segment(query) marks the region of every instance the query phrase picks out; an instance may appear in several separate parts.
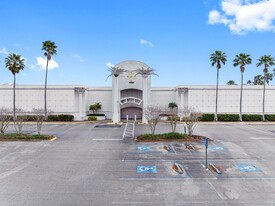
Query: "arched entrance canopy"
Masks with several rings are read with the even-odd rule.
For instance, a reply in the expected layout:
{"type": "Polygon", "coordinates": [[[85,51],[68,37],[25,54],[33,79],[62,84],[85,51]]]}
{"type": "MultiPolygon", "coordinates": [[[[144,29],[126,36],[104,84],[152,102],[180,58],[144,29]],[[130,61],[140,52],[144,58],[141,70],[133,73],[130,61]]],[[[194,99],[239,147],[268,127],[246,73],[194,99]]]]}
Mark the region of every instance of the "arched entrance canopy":
{"type": "Polygon", "coordinates": [[[126,98],[122,98],[120,101],[121,106],[122,105],[129,104],[135,104],[140,105],[142,102],[142,100],[138,98],[134,97],[124,97],[126,98]]]}

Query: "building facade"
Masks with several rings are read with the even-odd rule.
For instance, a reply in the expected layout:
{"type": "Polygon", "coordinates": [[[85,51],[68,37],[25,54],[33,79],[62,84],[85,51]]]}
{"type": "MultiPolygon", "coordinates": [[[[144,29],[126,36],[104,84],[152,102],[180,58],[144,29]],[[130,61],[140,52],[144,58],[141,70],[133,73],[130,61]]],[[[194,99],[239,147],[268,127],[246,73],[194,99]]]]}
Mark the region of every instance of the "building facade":
{"type": "MultiPolygon", "coordinates": [[[[167,107],[170,102],[176,102],[179,108],[191,107],[196,110],[205,113],[214,113],[215,109],[215,85],[211,86],[196,86],[184,85],[173,87],[151,87],[151,76],[143,76],[135,73],[138,68],[150,68],[146,64],[136,61],[124,61],[114,66],[124,69],[126,71],[117,77],[112,76],[112,87],[90,87],[83,85],[48,85],[47,99],[48,109],[55,114],[73,114],[76,120],[85,120],[89,111],[89,106],[94,103],[99,102],[103,105],[100,113],[104,113],[108,119],[112,119],[114,122],[118,122],[122,119],[130,118],[131,119],[139,119],[146,122],[142,112],[148,105],[157,105],[167,107]]],[[[30,111],[34,108],[44,108],[44,85],[16,85],[16,107],[24,109],[26,111],[30,111]]],[[[224,86],[219,86],[219,92],[218,113],[239,113],[240,100],[240,86],[236,85],[228,85],[224,86]]],[[[245,85],[243,88],[243,114],[261,114],[262,110],[263,86],[257,85],[245,85]]],[[[13,94],[13,85],[0,85],[0,107],[12,108],[13,94]]],[[[266,114],[275,114],[275,86],[266,86],[266,95],[265,108],[266,114]]]]}

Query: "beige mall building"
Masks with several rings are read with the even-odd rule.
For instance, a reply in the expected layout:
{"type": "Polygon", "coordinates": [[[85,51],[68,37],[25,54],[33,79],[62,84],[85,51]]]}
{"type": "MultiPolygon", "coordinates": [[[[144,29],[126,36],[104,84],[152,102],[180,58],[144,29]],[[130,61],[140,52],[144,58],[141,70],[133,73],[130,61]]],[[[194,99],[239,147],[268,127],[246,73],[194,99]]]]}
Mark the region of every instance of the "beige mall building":
{"type": "MultiPolygon", "coordinates": [[[[140,75],[136,75],[135,71],[139,68],[148,68],[147,64],[137,61],[124,61],[115,65],[127,71],[117,77],[112,76],[112,87],[91,87],[83,85],[48,85],[47,99],[48,109],[57,114],[73,114],[76,120],[84,120],[89,111],[89,105],[98,102],[102,103],[102,108],[100,112],[105,114],[108,119],[112,119],[115,122],[119,122],[121,119],[130,118],[144,119],[141,112],[149,105],[157,105],[167,107],[170,102],[176,102],[179,108],[191,107],[203,113],[214,113],[215,109],[215,85],[181,85],[173,87],[151,87],[151,76],[143,77],[140,75]]],[[[16,85],[16,106],[30,112],[34,108],[44,108],[44,85],[16,85]]],[[[218,113],[239,113],[240,86],[236,85],[225,86],[219,86],[219,94],[218,113]]],[[[261,114],[262,108],[263,86],[244,85],[243,94],[243,114],[261,114]]],[[[13,94],[13,85],[0,85],[0,107],[5,107],[12,108],[13,94]]],[[[266,99],[265,108],[266,114],[275,114],[275,86],[266,86],[266,99]]]]}

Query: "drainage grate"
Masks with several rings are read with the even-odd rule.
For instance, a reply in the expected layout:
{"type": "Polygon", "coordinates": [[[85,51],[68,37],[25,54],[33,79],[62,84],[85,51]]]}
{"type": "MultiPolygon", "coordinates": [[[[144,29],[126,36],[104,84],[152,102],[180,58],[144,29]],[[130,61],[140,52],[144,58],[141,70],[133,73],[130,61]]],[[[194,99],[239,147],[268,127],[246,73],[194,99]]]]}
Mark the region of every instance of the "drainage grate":
{"type": "Polygon", "coordinates": [[[255,166],[250,164],[237,164],[234,166],[243,172],[260,172],[262,171],[255,166]]]}
{"type": "Polygon", "coordinates": [[[122,125],[108,124],[100,124],[98,125],[97,125],[93,128],[120,128],[121,126],[122,125]]]}
{"type": "Polygon", "coordinates": [[[157,173],[157,167],[155,166],[137,166],[136,168],[136,172],[139,173],[157,173]]]}

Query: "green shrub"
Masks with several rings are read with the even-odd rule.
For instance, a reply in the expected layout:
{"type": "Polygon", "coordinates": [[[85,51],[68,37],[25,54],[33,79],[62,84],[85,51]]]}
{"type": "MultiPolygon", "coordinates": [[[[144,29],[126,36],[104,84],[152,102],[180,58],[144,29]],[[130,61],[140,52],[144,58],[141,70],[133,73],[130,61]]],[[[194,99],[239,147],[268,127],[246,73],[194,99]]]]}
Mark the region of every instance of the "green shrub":
{"type": "Polygon", "coordinates": [[[265,119],[268,121],[275,121],[275,114],[267,114],[266,116],[265,114],[265,119]]]}
{"type": "Polygon", "coordinates": [[[24,117],[26,120],[27,121],[36,121],[36,115],[25,115],[24,117]]]}
{"type": "Polygon", "coordinates": [[[88,119],[88,121],[96,121],[97,119],[97,117],[95,116],[89,116],[88,119]]]}
{"type": "Polygon", "coordinates": [[[180,121],[180,117],[178,116],[168,116],[167,120],[170,121],[180,121]]]}
{"type": "Polygon", "coordinates": [[[59,122],[60,121],[73,121],[74,117],[73,115],[69,115],[62,114],[58,115],[59,122]]]}
{"type": "Polygon", "coordinates": [[[200,119],[200,121],[214,121],[214,114],[209,113],[205,113],[205,115],[204,113],[200,119]]]}
{"type": "Polygon", "coordinates": [[[51,135],[40,135],[22,134],[12,133],[10,134],[0,134],[0,139],[9,140],[25,140],[23,141],[28,140],[49,140],[55,137],[51,135]]]}
{"type": "Polygon", "coordinates": [[[156,134],[155,135],[149,134],[143,134],[138,137],[138,140],[167,140],[184,139],[188,137],[188,135],[187,134],[183,134],[175,132],[170,132],[172,133],[156,134]]]}
{"type": "Polygon", "coordinates": [[[74,120],[74,116],[72,115],[61,114],[59,115],[49,115],[48,117],[48,121],[72,121],[74,120]]]}
{"type": "Polygon", "coordinates": [[[49,115],[47,120],[50,121],[58,121],[58,115],[49,115]]]}
{"type": "Polygon", "coordinates": [[[164,139],[183,139],[187,137],[187,135],[185,134],[183,134],[175,132],[170,132],[172,133],[167,133],[163,134],[164,139]]]}
{"type": "Polygon", "coordinates": [[[239,115],[237,114],[218,114],[218,120],[221,121],[239,121],[239,115]]]}
{"type": "Polygon", "coordinates": [[[162,117],[167,117],[171,115],[167,114],[163,113],[163,114],[158,115],[162,117]]]}
{"type": "Polygon", "coordinates": [[[262,121],[262,115],[258,114],[243,114],[242,116],[242,120],[245,121],[262,121]]]}
{"type": "Polygon", "coordinates": [[[105,114],[89,114],[86,116],[105,116],[105,114]]]}

